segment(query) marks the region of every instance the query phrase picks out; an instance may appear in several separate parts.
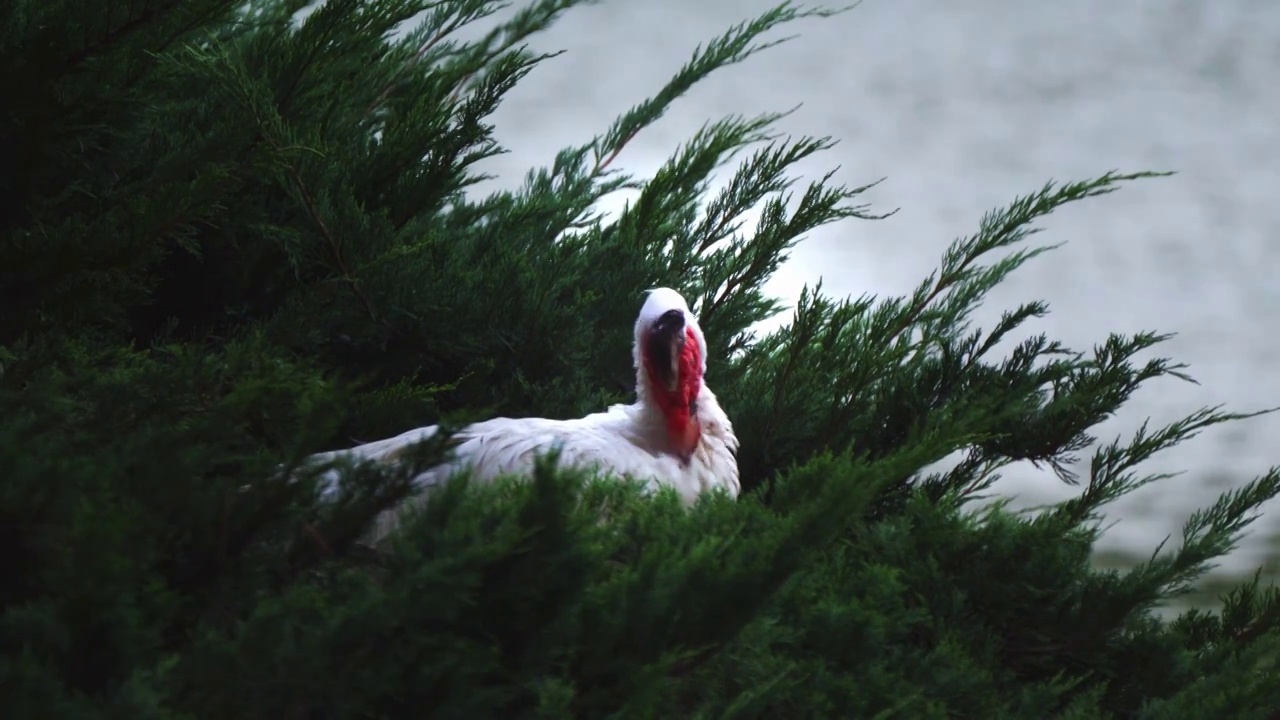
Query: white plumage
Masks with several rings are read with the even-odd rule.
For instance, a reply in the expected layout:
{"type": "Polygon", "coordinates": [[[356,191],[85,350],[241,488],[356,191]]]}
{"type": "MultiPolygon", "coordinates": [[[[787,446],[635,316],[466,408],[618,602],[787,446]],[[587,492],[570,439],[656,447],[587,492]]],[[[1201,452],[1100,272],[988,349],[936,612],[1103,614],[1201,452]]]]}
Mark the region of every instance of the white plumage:
{"type": "MultiPolygon", "coordinates": [[[[635,325],[634,363],[637,373],[637,401],[631,405],[613,405],[605,411],[574,419],[497,418],[469,425],[454,435],[453,458],[418,475],[413,481],[418,494],[408,505],[415,506],[423,499],[422,492],[448,479],[456,471],[469,465],[476,480],[487,481],[503,475],[519,475],[531,472],[536,456],[559,446],[561,464],[610,473],[659,486],[672,486],[689,505],[701,494],[720,488],[736,498],[740,489],[736,457],[738,442],[730,422],[711,390],[701,381],[706,367],[706,343],[697,321],[681,294],[667,287],[649,291],[635,325]]],[[[311,457],[312,461],[327,462],[343,456],[388,463],[397,462],[407,449],[437,432],[434,425],[386,439],[311,457]]],[[[381,538],[396,525],[394,515],[406,508],[391,510],[377,525],[374,535],[381,538]]],[[[329,493],[336,491],[337,471],[328,472],[329,493]]]]}

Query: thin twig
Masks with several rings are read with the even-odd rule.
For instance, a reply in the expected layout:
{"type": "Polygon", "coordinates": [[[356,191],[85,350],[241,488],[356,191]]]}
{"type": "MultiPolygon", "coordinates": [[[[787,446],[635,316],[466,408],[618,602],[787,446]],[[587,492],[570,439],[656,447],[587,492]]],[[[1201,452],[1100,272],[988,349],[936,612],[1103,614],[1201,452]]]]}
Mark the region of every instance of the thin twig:
{"type": "Polygon", "coordinates": [[[466,88],[467,84],[475,74],[475,70],[464,75],[458,82],[456,86],[450,95],[448,101],[450,105],[455,104],[460,96],[466,88]]]}
{"type": "Polygon", "coordinates": [[[639,127],[627,135],[622,140],[602,162],[597,162],[592,175],[597,175],[604,171],[618,156],[627,145],[639,133],[639,127]]]}
{"type": "Polygon", "coordinates": [[[447,36],[457,29],[460,23],[460,19],[456,19],[451,23],[442,27],[425,43],[419,49],[410,60],[401,65],[377,97],[364,112],[366,117],[375,111],[385,101],[392,91],[400,78],[410,66],[421,62],[425,55],[447,36]]]}
{"type": "Polygon", "coordinates": [[[325,239],[333,260],[342,275],[343,279],[371,319],[385,327],[390,327],[378,314],[347,266],[341,252],[341,246],[329,230],[299,172],[293,164],[286,163],[289,173],[303,199],[305,207],[311,219],[316,225],[325,239]]]}
{"type": "Polygon", "coordinates": [[[308,534],[326,555],[331,555],[334,553],[317,529],[310,523],[304,523],[304,527],[308,534]]]}
{"type": "MultiPolygon", "coordinates": [[[[351,273],[341,253],[341,247],[325,222],[297,167],[292,162],[283,162],[303,201],[303,205],[312,221],[316,225],[327,244],[335,264],[342,275],[343,279],[371,319],[375,322],[389,329],[389,324],[379,316],[357,281],[351,273]]],[[[257,111],[250,102],[250,107],[266,141],[278,154],[283,155],[284,150],[274,136],[266,130],[266,125],[257,111]]]]}

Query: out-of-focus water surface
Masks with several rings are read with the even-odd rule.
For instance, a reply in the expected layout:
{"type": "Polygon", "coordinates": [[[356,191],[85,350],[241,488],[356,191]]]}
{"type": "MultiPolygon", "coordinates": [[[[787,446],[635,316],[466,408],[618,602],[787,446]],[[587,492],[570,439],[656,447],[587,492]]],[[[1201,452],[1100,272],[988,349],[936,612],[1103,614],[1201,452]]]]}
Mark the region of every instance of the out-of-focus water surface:
{"type": "MultiPolygon", "coordinates": [[[[1025,300],[1046,299],[1053,313],[1032,328],[1084,350],[1111,332],[1177,331],[1162,352],[1188,364],[1199,386],[1168,380],[1141,391],[1120,415],[1100,428],[1103,439],[1131,433],[1145,419],[1162,424],[1207,404],[1249,410],[1280,405],[1280,326],[1275,319],[1280,298],[1280,85],[1280,3],[1258,0],[1071,0],[1036,4],[1018,0],[867,0],[843,16],[788,25],[774,37],[798,33],[799,38],[713,75],[628,146],[617,162],[631,172],[650,173],[704,122],[729,114],[800,108],[780,125],[789,133],[835,136],[841,144],[801,168],[811,176],[840,164],[838,179],[852,185],[888,178],[866,196],[879,210],[902,209],[881,222],[850,221],[815,233],[796,252],[772,288],[788,299],[821,276],[830,294],[904,294],[927,275],[951,239],[975,231],[982,214],[1052,180],[1084,179],[1111,170],[1177,170],[1177,176],[1132,184],[1117,193],[1072,206],[1047,218],[1040,241],[1067,245],[1030,263],[995,292],[977,319],[988,327],[1000,311],[1025,300]]],[[[616,0],[572,11],[533,47],[569,52],[542,65],[516,89],[495,118],[499,136],[512,152],[487,166],[503,186],[518,183],[527,167],[549,163],[557,150],[602,132],[616,115],[659,89],[701,43],[774,5],[766,0],[616,0]]],[[[1112,507],[1099,559],[1120,564],[1148,555],[1167,534],[1175,538],[1188,515],[1280,460],[1279,414],[1213,429],[1148,463],[1143,470],[1186,472],[1137,492],[1112,507]]],[[[1240,547],[1216,572],[1217,579],[1233,578],[1264,564],[1272,578],[1280,574],[1280,507],[1273,502],[1240,547]]],[[[1014,468],[996,489],[1025,506],[1055,501],[1078,491],[1033,468],[1014,468]]]]}

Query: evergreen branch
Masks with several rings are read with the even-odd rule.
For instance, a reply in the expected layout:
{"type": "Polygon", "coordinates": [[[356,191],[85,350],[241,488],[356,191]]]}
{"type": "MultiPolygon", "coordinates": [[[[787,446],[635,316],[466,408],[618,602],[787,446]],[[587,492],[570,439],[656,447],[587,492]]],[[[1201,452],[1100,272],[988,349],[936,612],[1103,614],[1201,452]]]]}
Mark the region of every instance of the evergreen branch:
{"type": "MultiPolygon", "coordinates": [[[[1224,413],[1215,408],[1204,408],[1151,433],[1145,421],[1128,444],[1122,445],[1119,439],[1095,451],[1091,464],[1089,481],[1081,496],[1064,502],[1058,506],[1058,512],[1077,524],[1095,516],[1098,508],[1130,492],[1153,482],[1171,477],[1167,472],[1140,477],[1131,471],[1138,465],[1159,452],[1198,435],[1201,430],[1219,424],[1256,417],[1274,412],[1277,408],[1249,413],[1224,413]]],[[[1224,509],[1216,511],[1219,515],[1197,515],[1194,524],[1189,524],[1183,535],[1188,538],[1201,533],[1206,518],[1215,518],[1228,511],[1224,509]]],[[[1271,487],[1266,482],[1261,487],[1271,487]]]]}
{"type": "Polygon", "coordinates": [[[848,10],[851,6],[832,10],[823,8],[802,9],[795,6],[788,0],[748,22],[739,23],[723,34],[713,39],[705,47],[698,45],[691,58],[656,95],[630,109],[616,120],[605,133],[590,144],[597,160],[594,167],[602,172],[616,157],[623,147],[643,129],[661,118],[671,103],[717,69],[742,62],[752,55],[793,38],[787,37],[773,41],[753,44],[756,38],[777,26],[800,19],[811,17],[830,17],[848,10]]]}
{"type": "MultiPolygon", "coordinates": [[[[979,336],[976,332],[973,339],[974,350],[969,353],[969,367],[973,367],[977,362],[989,352],[1010,332],[1023,324],[1026,320],[1034,318],[1039,319],[1048,314],[1048,305],[1040,300],[1020,305],[1016,310],[1002,312],[1001,318],[980,345],[976,344],[979,336]]],[[[1034,352],[1021,353],[1026,358],[1024,367],[1030,369],[1031,358],[1047,354],[1059,354],[1065,352],[1061,345],[1055,342],[1048,346],[1043,345],[1034,352]]],[[[1038,340],[1042,343],[1047,342],[1047,338],[1041,335],[1038,340]]]]}
{"type": "Polygon", "coordinates": [[[601,159],[598,158],[592,172],[593,175],[598,176],[604,173],[630,142],[638,135],[642,128],[638,127],[631,130],[615,142],[611,150],[607,156],[601,159]]]}
{"type": "MultiPolygon", "coordinates": [[[[453,88],[450,93],[450,102],[457,99],[472,80],[484,76],[497,60],[521,41],[551,25],[563,12],[577,5],[591,3],[598,0],[540,0],[518,11],[515,16],[488,31],[484,37],[458,50],[448,49],[443,52],[435,52],[444,40],[466,26],[493,15],[505,5],[488,0],[465,0],[459,3],[431,3],[432,10],[419,29],[409,35],[404,42],[413,44],[415,48],[365,111],[366,118],[383,106],[408,70],[426,64],[442,63],[447,57],[454,56],[455,61],[445,66],[453,88]]],[[[536,57],[533,62],[553,58],[561,53],[548,53],[536,57]]]]}
{"type": "Polygon", "coordinates": [[[57,74],[66,74],[89,59],[116,47],[121,40],[138,32],[150,25],[168,18],[164,2],[150,5],[144,3],[142,9],[135,13],[131,5],[126,12],[126,19],[113,27],[109,17],[114,13],[107,12],[108,18],[105,24],[108,28],[93,40],[88,36],[92,28],[87,25],[83,27],[84,35],[77,50],[63,57],[57,68],[57,74]]]}
{"type": "MultiPolygon", "coordinates": [[[[755,236],[747,243],[735,244],[719,252],[750,258],[747,264],[729,272],[727,276],[704,279],[704,283],[712,288],[720,286],[719,296],[707,303],[703,311],[715,321],[717,313],[744,288],[760,288],[786,258],[785,252],[799,242],[804,233],[830,223],[849,218],[882,219],[893,213],[878,215],[865,212],[866,205],[849,205],[843,204],[871,187],[875,183],[850,189],[842,186],[832,188],[825,185],[835,173],[831,170],[819,180],[810,184],[795,210],[787,218],[786,209],[790,194],[772,198],[765,203],[755,236]]],[[[721,266],[712,258],[704,258],[707,269],[721,266]]],[[[727,260],[723,266],[731,265],[727,260]]]]}
{"type": "Polygon", "coordinates": [[[241,61],[215,44],[208,49],[188,47],[187,56],[197,63],[192,69],[211,76],[230,92],[253,119],[258,135],[274,153],[274,161],[282,166],[308,218],[319,233],[344,285],[348,288],[369,318],[382,327],[390,329],[390,325],[376,310],[346,262],[339,239],[331,230],[299,168],[289,157],[297,148],[282,141],[280,137],[288,134],[287,123],[262,88],[261,83],[251,77],[241,61]]]}
{"type": "Polygon", "coordinates": [[[1213,662],[1196,665],[1200,671],[1188,677],[1187,681],[1167,696],[1147,699],[1142,705],[1140,713],[1134,715],[1141,720],[1180,720],[1184,718],[1219,717],[1247,718],[1259,720],[1276,720],[1276,709],[1280,704],[1280,690],[1274,680],[1280,649],[1280,634],[1270,633],[1260,641],[1235,652],[1213,658],[1213,662]]]}
{"type": "Polygon", "coordinates": [[[674,212],[690,209],[712,172],[748,145],[771,140],[774,136],[765,130],[784,115],[779,113],[767,113],[748,119],[736,116],[728,117],[700,128],[689,141],[683,144],[645,185],[638,199],[623,211],[614,227],[623,228],[641,238],[648,235],[650,219],[665,217],[674,212]]]}
{"type": "Polygon", "coordinates": [[[250,109],[261,132],[261,136],[277,154],[278,161],[283,165],[301,199],[308,216],[323,238],[330,255],[344,282],[373,321],[385,327],[389,327],[386,322],[374,309],[369,299],[347,266],[339,242],[328,226],[319,210],[314,198],[303,178],[297,165],[285,159],[287,150],[278,140],[272,130],[258,113],[255,105],[250,104],[250,109]]]}
{"type": "MultiPolygon", "coordinates": [[[[895,386],[885,384],[887,377],[924,372],[936,373],[941,358],[956,373],[977,373],[978,336],[967,346],[957,346],[966,318],[988,290],[1045,248],[1020,249],[986,267],[978,264],[984,254],[1019,243],[1035,232],[1024,226],[1065,203],[1112,191],[1116,182],[1159,174],[1107,175],[1093,180],[1066,184],[1058,189],[1051,183],[1033,195],[1016,200],[1006,209],[986,214],[979,234],[954,242],[943,256],[941,267],[907,297],[884,300],[873,308],[870,299],[839,305],[801,300],[791,323],[776,333],[787,361],[770,358],[780,348],[767,342],[742,360],[749,378],[754,368],[780,362],[809,367],[824,379],[810,384],[785,383],[778,377],[751,377],[774,399],[759,430],[767,443],[779,442],[777,418],[805,416],[804,424],[820,435],[822,448],[841,447],[855,439],[847,428],[888,412],[898,417],[891,422],[881,419],[874,434],[864,430],[856,446],[864,447],[895,438],[928,413],[962,402],[974,393],[942,377],[926,402],[914,395],[897,396],[895,386]],[[908,413],[903,402],[920,403],[908,413]],[[809,323],[815,328],[813,334],[801,331],[809,323]]],[[[1038,373],[1034,382],[1019,383],[1019,402],[981,411],[1009,429],[1034,422],[1041,433],[1000,432],[982,442],[983,452],[992,457],[1022,458],[1049,463],[1064,481],[1072,482],[1069,453],[1092,441],[1083,431],[1113,411],[1143,381],[1165,374],[1178,374],[1179,367],[1157,362],[1129,377],[1126,363],[1112,367],[1091,366],[1078,359],[1052,363],[1038,373]],[[1040,397],[1044,385],[1054,386],[1061,395],[1047,405],[1040,397]]],[[[1038,358],[1048,355],[1071,355],[1060,344],[1040,342],[1019,348],[1014,360],[999,372],[1005,377],[1025,376],[1038,358]]],[[[1003,318],[982,353],[1026,318],[1037,316],[1044,308],[1033,304],[1003,318]]],[[[1161,336],[1140,336],[1123,348],[1126,357],[1160,340],[1161,336]]]]}
{"type": "Polygon", "coordinates": [[[824,316],[827,303],[820,293],[822,284],[820,280],[811,291],[807,285],[802,290],[796,305],[793,323],[788,332],[790,342],[786,345],[784,362],[773,377],[773,394],[771,406],[774,411],[768,414],[765,429],[765,437],[773,436],[777,428],[776,423],[784,416],[781,411],[783,407],[783,392],[792,385],[792,376],[800,365],[803,348],[809,347],[820,326],[819,319],[824,316]]]}
{"type": "MultiPolygon", "coordinates": [[[[411,68],[423,62],[425,58],[442,40],[470,22],[488,16],[494,12],[487,0],[472,0],[465,4],[451,3],[452,8],[434,11],[423,25],[432,28],[431,33],[424,41],[419,42],[417,48],[408,60],[400,65],[365,111],[365,117],[370,116],[383,105],[394,89],[402,76],[411,68]]],[[[432,3],[437,7],[444,3],[432,3]]]]}
{"type": "MultiPolygon", "coordinates": [[[[791,165],[820,151],[832,148],[836,144],[828,138],[816,139],[806,137],[797,142],[788,142],[773,144],[759,150],[750,158],[741,164],[729,182],[705,208],[702,221],[690,236],[696,247],[690,255],[695,257],[705,253],[740,227],[735,221],[767,196],[785,191],[795,182],[783,174],[791,165]]],[[[770,119],[770,124],[786,114],[782,113],[770,119]]]]}
{"type": "MultiPolygon", "coordinates": [[[[482,40],[472,45],[459,62],[462,69],[462,77],[454,91],[454,96],[461,94],[469,82],[484,77],[498,58],[512,49],[518,43],[550,26],[566,11],[578,5],[594,4],[600,0],[538,0],[519,11],[509,20],[490,30],[482,40]]],[[[539,55],[539,60],[559,56],[560,52],[539,55]]]]}
{"type": "Polygon", "coordinates": [[[936,326],[963,328],[963,320],[986,292],[1027,261],[1058,246],[1055,245],[1018,250],[989,267],[975,270],[973,265],[988,253],[1020,243],[1040,230],[1028,226],[1062,205],[1114,192],[1120,182],[1146,178],[1167,176],[1172,173],[1145,172],[1128,174],[1109,172],[1095,179],[1067,183],[1058,188],[1051,180],[1035,193],[1016,199],[1004,209],[984,214],[978,234],[954,241],[943,256],[940,272],[928,280],[929,287],[918,290],[911,304],[887,339],[891,339],[919,323],[933,303],[947,294],[949,301],[936,311],[936,326]]]}
{"type": "MultiPolygon", "coordinates": [[[[1138,564],[1123,576],[1118,586],[1111,615],[1116,623],[1152,607],[1163,601],[1189,593],[1191,583],[1212,568],[1210,561],[1229,553],[1235,546],[1243,530],[1257,518],[1257,507],[1280,495],[1280,468],[1273,468],[1270,472],[1241,487],[1224,493],[1212,507],[1198,511],[1184,524],[1182,546],[1172,555],[1160,557],[1158,547],[1148,561],[1138,564]]],[[[1251,620],[1233,629],[1230,640],[1244,645],[1255,640],[1258,635],[1270,631],[1280,615],[1257,618],[1265,627],[1253,628],[1251,620]]],[[[1064,517],[1071,518],[1069,509],[1064,517]]]]}
{"type": "Polygon", "coordinates": [[[1280,629],[1280,587],[1262,588],[1261,583],[1262,570],[1258,569],[1250,580],[1235,588],[1225,596],[1217,627],[1222,644],[1234,648],[1248,646],[1263,637],[1280,629]]]}
{"type": "MultiPolygon", "coordinates": [[[[388,329],[392,329],[389,323],[377,313],[369,299],[347,265],[343,255],[341,246],[336,237],[331,233],[297,167],[292,162],[284,161],[283,163],[303,201],[308,216],[320,232],[343,281],[351,291],[372,321],[388,329]]],[[[279,154],[285,149],[273,140],[270,134],[264,134],[268,142],[279,154]]]]}

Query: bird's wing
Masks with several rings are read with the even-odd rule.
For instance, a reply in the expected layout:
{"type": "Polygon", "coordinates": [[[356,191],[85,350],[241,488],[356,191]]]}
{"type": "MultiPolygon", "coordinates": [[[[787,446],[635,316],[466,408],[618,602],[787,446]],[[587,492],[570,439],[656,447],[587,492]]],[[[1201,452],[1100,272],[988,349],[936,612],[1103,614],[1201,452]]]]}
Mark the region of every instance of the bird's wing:
{"type": "Polygon", "coordinates": [[[625,430],[625,426],[610,421],[606,412],[572,420],[555,420],[539,418],[501,418],[479,423],[469,428],[457,451],[458,461],[471,464],[477,477],[491,479],[500,475],[528,472],[532,469],[537,456],[559,448],[561,465],[587,469],[634,465],[643,452],[625,430]]]}
{"type": "MultiPolygon", "coordinates": [[[[308,463],[313,465],[331,462],[344,457],[354,461],[371,461],[391,466],[402,459],[410,447],[435,435],[438,427],[433,425],[408,431],[394,437],[359,445],[351,448],[315,454],[308,458],[308,463]]],[[[321,476],[322,490],[322,498],[331,498],[337,491],[340,474],[336,468],[328,470],[321,476]]]]}

